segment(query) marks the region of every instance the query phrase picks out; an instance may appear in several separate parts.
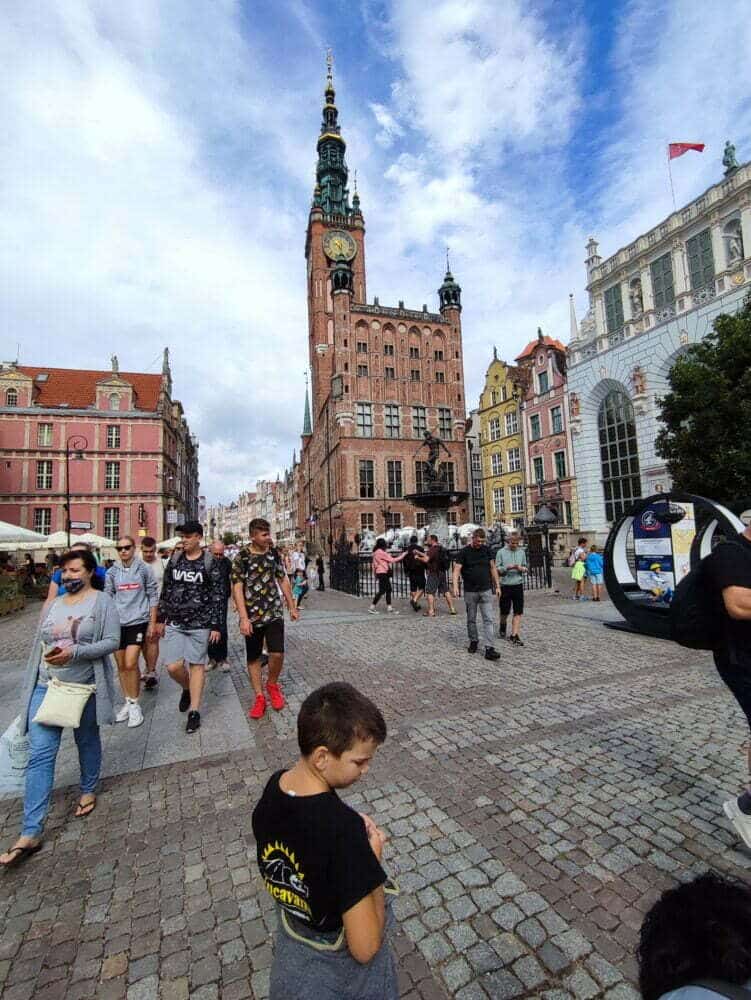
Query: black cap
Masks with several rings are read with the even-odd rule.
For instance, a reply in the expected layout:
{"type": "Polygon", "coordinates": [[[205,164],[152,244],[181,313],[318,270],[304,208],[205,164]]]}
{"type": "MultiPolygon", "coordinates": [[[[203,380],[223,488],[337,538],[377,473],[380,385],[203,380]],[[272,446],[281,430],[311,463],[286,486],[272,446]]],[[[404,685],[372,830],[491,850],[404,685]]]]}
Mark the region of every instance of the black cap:
{"type": "Polygon", "coordinates": [[[203,528],[201,523],[196,520],[190,520],[181,525],[176,528],[176,532],[180,534],[194,534],[203,535],[203,528]]]}

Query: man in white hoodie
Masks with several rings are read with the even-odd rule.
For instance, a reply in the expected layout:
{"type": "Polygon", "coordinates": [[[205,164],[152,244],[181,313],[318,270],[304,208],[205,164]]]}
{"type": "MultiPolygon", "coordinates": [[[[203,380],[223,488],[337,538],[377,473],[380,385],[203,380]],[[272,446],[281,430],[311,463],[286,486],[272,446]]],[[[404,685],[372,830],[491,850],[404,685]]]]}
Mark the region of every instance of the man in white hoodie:
{"type": "Polygon", "coordinates": [[[120,648],[115,654],[120,682],[126,701],[116,716],[116,722],[127,722],[130,728],[143,724],[143,715],[139,704],[140,686],[139,656],[144,642],[149,634],[154,634],[159,596],[158,587],[153,572],[141,559],[137,558],[135,542],[131,536],[123,536],[115,543],[120,560],[108,569],[105,581],[105,592],[114,598],[121,623],[121,635],[120,648]]]}

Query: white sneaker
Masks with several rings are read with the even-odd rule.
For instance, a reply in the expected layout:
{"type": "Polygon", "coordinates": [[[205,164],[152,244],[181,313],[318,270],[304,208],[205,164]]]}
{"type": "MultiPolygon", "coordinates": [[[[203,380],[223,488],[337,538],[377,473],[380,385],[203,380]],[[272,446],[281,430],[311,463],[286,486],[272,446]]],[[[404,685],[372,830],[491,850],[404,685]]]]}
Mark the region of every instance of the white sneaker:
{"type": "Polygon", "coordinates": [[[227,661],[223,661],[220,666],[221,667],[221,671],[225,673],[229,673],[231,670],[230,666],[227,661]]]}
{"type": "Polygon", "coordinates": [[[115,717],[115,722],[117,723],[124,722],[129,720],[130,710],[129,704],[127,700],[126,701],[118,712],[115,717]]]}
{"type": "Polygon", "coordinates": [[[140,726],[144,721],[143,713],[137,701],[132,701],[128,703],[127,702],[129,711],[128,718],[128,728],[134,728],[140,726]]]}
{"type": "Polygon", "coordinates": [[[730,799],[723,803],[723,810],[733,825],[733,826],[747,847],[751,848],[751,815],[744,814],[738,806],[736,799],[730,799]]]}
{"type": "Polygon", "coordinates": [[[399,613],[391,606],[387,606],[387,612],[390,613],[394,614],[399,613]]]}
{"type": "Polygon", "coordinates": [[[374,615],[379,613],[378,612],[376,606],[372,605],[368,608],[369,612],[369,613],[374,614],[374,615]]]}

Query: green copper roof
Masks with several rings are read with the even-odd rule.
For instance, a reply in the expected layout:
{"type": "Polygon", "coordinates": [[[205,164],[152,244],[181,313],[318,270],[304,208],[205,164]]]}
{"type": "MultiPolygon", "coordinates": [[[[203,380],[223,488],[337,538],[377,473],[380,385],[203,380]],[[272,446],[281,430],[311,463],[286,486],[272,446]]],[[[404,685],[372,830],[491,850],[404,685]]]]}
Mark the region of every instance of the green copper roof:
{"type": "Polygon", "coordinates": [[[313,204],[321,208],[326,215],[350,215],[353,211],[349,203],[349,191],[347,187],[348,171],[345,160],[346,143],[341,135],[341,129],[338,123],[338,110],[335,103],[331,58],[327,59],[328,68],[321,131],[317,144],[318,160],[316,171],[316,183],[313,204]]]}

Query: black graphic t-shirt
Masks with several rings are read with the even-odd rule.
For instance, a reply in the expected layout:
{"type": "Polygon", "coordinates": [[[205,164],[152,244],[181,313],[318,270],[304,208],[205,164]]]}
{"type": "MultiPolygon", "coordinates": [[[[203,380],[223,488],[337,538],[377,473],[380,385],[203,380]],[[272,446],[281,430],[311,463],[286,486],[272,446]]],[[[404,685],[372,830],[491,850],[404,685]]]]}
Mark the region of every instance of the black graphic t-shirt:
{"type": "Polygon", "coordinates": [[[718,613],[722,622],[722,635],[724,651],[730,654],[734,661],[743,666],[751,666],[751,620],[733,619],[727,614],[721,592],[726,588],[734,586],[751,589],[751,542],[743,533],[731,541],[719,544],[706,559],[706,571],[715,594],[718,613]]]}
{"type": "Polygon", "coordinates": [[[286,575],[284,568],[275,549],[271,548],[266,553],[254,553],[249,546],[241,549],[232,564],[232,584],[242,583],[248,616],[252,623],[264,624],[283,617],[282,598],[277,581],[283,580],[286,575]]]}
{"type": "Polygon", "coordinates": [[[489,546],[483,545],[476,548],[468,544],[459,553],[456,560],[462,567],[462,578],[465,592],[484,592],[492,589],[493,585],[490,566],[493,559],[489,546]]]}
{"type": "Polygon", "coordinates": [[[258,863],[267,891],[288,912],[317,930],[336,931],[342,927],[342,915],[376,888],[386,882],[387,876],[369,844],[363,820],[357,812],[342,802],[333,790],[312,796],[291,796],[280,790],[279,780],[284,771],[278,771],[270,779],[253,813],[252,824],[257,844],[258,863]]]}
{"type": "Polygon", "coordinates": [[[192,629],[207,629],[218,630],[226,618],[226,595],[222,582],[220,566],[216,560],[201,553],[197,559],[191,560],[183,554],[176,560],[170,559],[165,569],[157,620],[192,629]]]}

